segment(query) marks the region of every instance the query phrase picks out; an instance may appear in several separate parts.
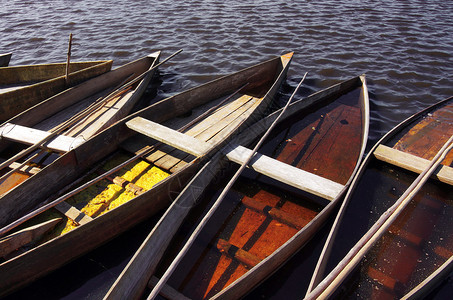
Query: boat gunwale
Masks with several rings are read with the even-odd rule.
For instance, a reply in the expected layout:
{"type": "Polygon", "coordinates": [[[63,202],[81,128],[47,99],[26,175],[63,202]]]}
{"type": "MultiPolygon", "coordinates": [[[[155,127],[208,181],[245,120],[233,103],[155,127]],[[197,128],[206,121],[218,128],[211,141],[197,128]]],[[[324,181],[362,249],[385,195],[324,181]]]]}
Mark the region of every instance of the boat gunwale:
{"type": "MultiPolygon", "coordinates": [[[[89,166],[80,167],[80,161],[87,165],[92,165],[86,162],[85,157],[95,162],[119,149],[121,143],[136,133],[126,127],[125,123],[138,116],[148,118],[147,112],[157,113],[159,106],[170,103],[176,99],[188,97],[201,88],[215,87],[227,80],[232,79],[238,81],[234,86],[226,88],[224,94],[236,89],[243,84],[239,79],[248,74],[253,74],[271,64],[282,67],[276,71],[272,84],[262,99],[262,105],[256,108],[248,120],[255,115],[264,104],[271,101],[286,76],[293,54],[284,62],[281,55],[255,65],[221,77],[162,100],[124,118],[114,124],[109,128],[105,129],[83,144],[60,157],[52,164],[42,169],[35,177],[35,181],[39,181],[39,177],[43,177],[54,169],[58,169],[59,164],[63,165],[72,164],[76,174],[69,174],[71,178],[78,178],[89,166]],[[86,149],[97,144],[97,154],[86,153],[86,149]],[[101,151],[103,144],[107,147],[109,151],[101,151]]],[[[87,224],[81,225],[62,236],[57,237],[30,250],[12,259],[0,264],[0,268],[15,262],[20,265],[20,260],[24,257],[32,257],[37,250],[48,251],[55,248],[56,243],[75,237],[81,232],[99,224],[96,220],[109,220],[116,214],[122,215],[122,211],[131,206],[137,206],[138,200],[146,198],[158,189],[167,188],[170,181],[178,179],[199,166],[208,159],[209,155],[196,158],[190,163],[155,185],[143,194],[134,198],[102,215],[97,217],[94,221],[87,224]]],[[[108,241],[107,240],[93,244],[89,249],[84,249],[70,259],[72,260],[84,254],[108,241]]],[[[30,282],[70,261],[64,261],[32,278],[27,277],[30,282]]],[[[13,286],[9,284],[9,290],[2,290],[1,294],[10,293],[24,284],[22,278],[13,286]]],[[[230,137],[219,142],[209,153],[214,153],[220,146],[228,142],[234,134],[230,133],[230,137]]],[[[242,121],[232,132],[239,131],[249,123],[242,121]]],[[[186,112],[200,105],[195,103],[190,107],[185,107],[186,112]]],[[[215,94],[204,101],[206,103],[217,97],[215,94]]],[[[14,196],[16,187],[7,193],[14,196]]],[[[132,224],[126,224],[124,231],[130,228],[132,224]]],[[[163,118],[159,114],[156,119],[163,118]]]]}
{"type": "MultiPolygon", "coordinates": [[[[363,174],[368,169],[368,165],[373,161],[378,159],[374,157],[374,152],[379,145],[387,143],[396,135],[402,131],[407,129],[407,125],[416,121],[425,115],[452,100],[453,96],[437,102],[408,117],[382,136],[373,146],[370,150],[361,164],[359,169],[355,175],[347,192],[344,200],[336,216],[318,261],[308,289],[306,295],[307,296],[323,281],[325,277],[320,280],[319,276],[324,276],[319,272],[323,272],[330,256],[330,253],[334,244],[338,230],[353,194],[359,184],[363,174]]],[[[323,275],[328,276],[328,274],[323,275]]]]}
{"type": "MultiPolygon", "coordinates": [[[[344,81],[318,92],[319,93],[338,87],[341,88],[341,85],[358,81],[352,88],[357,88],[361,87],[362,91],[359,100],[359,107],[361,108],[362,120],[362,129],[360,153],[357,158],[356,164],[347,182],[341,192],[320,211],[314,218],[287,241],[272,253],[251,269],[239,278],[213,296],[212,299],[229,299],[232,297],[242,297],[256,286],[262,281],[274,274],[281,266],[298,252],[318,230],[324,223],[334,209],[339,203],[347,191],[355,175],[358,171],[364,154],[368,137],[369,119],[369,98],[365,75],[361,75],[345,81],[344,81]],[[271,271],[264,275],[262,268],[266,268],[271,271]],[[250,283],[250,276],[256,276],[250,283]],[[361,85],[358,84],[360,80],[361,85]]],[[[347,86],[343,89],[336,92],[342,94],[352,91],[351,87],[347,86]]]]}

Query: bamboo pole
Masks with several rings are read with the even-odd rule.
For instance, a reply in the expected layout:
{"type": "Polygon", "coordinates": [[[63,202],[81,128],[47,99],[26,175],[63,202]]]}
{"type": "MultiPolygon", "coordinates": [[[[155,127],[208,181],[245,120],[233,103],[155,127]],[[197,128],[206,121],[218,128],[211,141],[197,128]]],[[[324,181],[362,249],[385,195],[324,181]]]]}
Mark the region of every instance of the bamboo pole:
{"type": "MultiPolygon", "coordinates": [[[[129,164],[142,157],[147,155],[153,151],[154,151],[157,146],[162,143],[158,143],[152,146],[147,146],[140,150],[135,156],[106,172],[93,179],[79,187],[69,192],[46,204],[22,217],[13,222],[6,226],[0,229],[0,236],[1,236],[18,226],[34,217],[43,212],[55,206],[73,196],[92,185],[109,176],[118,171],[129,164]]],[[[229,99],[230,99],[246,86],[249,84],[247,83],[244,85],[227,98],[217,105],[201,115],[188,124],[177,130],[181,132],[190,126],[204,117],[208,113],[216,109],[229,99]]],[[[93,173],[95,168],[93,168],[89,173],[93,173]]]]}
{"type": "Polygon", "coordinates": [[[453,135],[447,141],[432,160],[428,167],[420,174],[403,194],[378,220],[360,240],[356,244],[340,262],[312,292],[306,296],[306,299],[323,299],[329,297],[352,271],[378,239],[382,236],[398,216],[410,202],[415,195],[423,186],[437,168],[445,158],[448,153],[453,147],[453,135]]]}
{"type": "Polygon", "coordinates": [[[152,290],[147,299],[148,300],[154,299],[158,294],[174,271],[193,243],[201,231],[219,206],[229,190],[247,165],[255,155],[257,151],[266,138],[270,133],[277,123],[279,119],[284,113],[306,76],[306,72],[304,76],[287,102],[285,106],[277,117],[258,142],[247,159],[242,163],[240,167],[230,180],[220,195],[207,213],[200,222],[191,235],[186,243],[171,264],[154,288],[152,290]]]}
{"type": "Polygon", "coordinates": [[[13,162],[21,158],[35,150],[41,146],[45,143],[49,141],[61,132],[65,128],[79,121],[95,109],[104,102],[109,100],[129,88],[135,83],[142,79],[148,74],[155,69],[179,53],[183,50],[179,50],[170,56],[160,63],[154,66],[134,79],[130,81],[125,83],[118,88],[114,91],[105,97],[99,99],[94,103],[85,110],[68,120],[62,124],[56,127],[56,130],[46,137],[15,155],[7,160],[0,164],[0,171],[13,162]]]}

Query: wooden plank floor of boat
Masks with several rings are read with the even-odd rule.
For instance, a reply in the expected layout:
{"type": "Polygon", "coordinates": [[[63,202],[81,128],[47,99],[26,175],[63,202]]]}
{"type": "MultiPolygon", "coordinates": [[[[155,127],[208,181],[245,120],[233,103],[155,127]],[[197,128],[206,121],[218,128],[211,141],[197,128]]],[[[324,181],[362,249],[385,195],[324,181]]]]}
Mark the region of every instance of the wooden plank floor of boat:
{"type": "MultiPolygon", "coordinates": [[[[238,95],[230,100],[229,103],[218,109],[207,117],[182,132],[188,135],[204,141],[211,141],[215,142],[223,138],[223,133],[228,133],[230,129],[241,123],[245,115],[257,105],[261,99],[246,95],[238,95]]],[[[159,144],[154,151],[147,155],[145,159],[159,167],[172,173],[181,168],[192,160],[194,156],[164,144],[159,144]]],[[[131,144],[129,139],[124,145],[125,149],[131,152],[135,153],[144,146],[150,143],[151,139],[143,136],[134,136],[134,140],[131,144]]],[[[196,111],[190,116],[186,118],[173,121],[164,125],[177,130],[181,125],[187,123],[205,111],[206,107],[196,111]]]]}
{"type": "MultiPolygon", "coordinates": [[[[453,133],[453,102],[447,105],[426,116],[415,126],[401,138],[399,140],[393,147],[393,148],[430,160],[432,159],[443,145],[453,133]]],[[[442,164],[449,166],[453,164],[453,151],[450,151],[442,164]]]]}
{"type": "MultiPolygon", "coordinates": [[[[241,202],[241,217],[235,217],[234,229],[231,233],[225,232],[221,233],[216,245],[221,254],[207,284],[203,297],[208,298],[227,286],[244,274],[252,267],[275,251],[315,217],[318,211],[309,206],[304,206],[303,202],[293,202],[284,197],[262,190],[251,197],[244,196],[241,202]]],[[[338,101],[309,116],[301,122],[303,127],[288,135],[284,136],[285,140],[281,142],[283,149],[277,154],[276,159],[293,165],[304,170],[343,184],[347,182],[354,168],[360,151],[359,147],[351,147],[351,144],[361,145],[362,115],[357,103],[338,101]]]]}

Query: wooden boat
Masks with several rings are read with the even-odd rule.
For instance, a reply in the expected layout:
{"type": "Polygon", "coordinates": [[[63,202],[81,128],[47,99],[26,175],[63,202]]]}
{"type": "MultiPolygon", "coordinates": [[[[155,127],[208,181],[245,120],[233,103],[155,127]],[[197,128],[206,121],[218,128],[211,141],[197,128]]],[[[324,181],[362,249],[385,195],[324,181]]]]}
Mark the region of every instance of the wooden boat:
{"type": "MultiPolygon", "coordinates": [[[[139,81],[117,95],[108,95],[120,84],[130,82],[155,66],[159,59],[160,51],[149,55],[79,84],[48,99],[5,122],[0,128],[0,156],[6,169],[0,171],[0,196],[29,178],[54,161],[57,157],[84,142],[94,135],[127,115],[142,96],[154,74],[154,70],[148,73],[139,81]],[[17,150],[29,149],[29,145],[44,144],[39,141],[53,134],[58,136],[46,143],[45,149],[38,149],[26,156],[14,158],[17,150]],[[68,140],[73,142],[67,144],[68,140]]],[[[9,212],[0,212],[0,218],[9,212]]]]}
{"type": "Polygon", "coordinates": [[[110,70],[112,65],[112,60],[106,61],[70,62],[68,79],[66,77],[66,63],[40,64],[35,65],[13,66],[0,68],[0,121],[3,122],[46,99],[80,83],[86,80],[102,74],[110,70]]]}
{"type": "Polygon", "coordinates": [[[450,227],[453,212],[452,191],[453,175],[451,167],[453,156],[453,150],[442,160],[442,165],[426,183],[420,182],[418,191],[409,187],[418,181],[413,180],[422,172],[453,133],[453,97],[428,108],[402,122],[383,137],[372,149],[361,167],[341,208],[317,266],[307,298],[312,299],[319,297],[361,298],[374,299],[401,298],[412,289],[422,289],[418,285],[427,279],[433,283],[452,256],[453,244],[450,227]],[[409,190],[415,197],[405,197],[409,190]],[[368,245],[355,244],[359,241],[365,241],[368,245]],[[355,250],[360,250],[360,254],[356,254],[355,250]],[[379,227],[379,232],[372,230],[379,227]]]}
{"type": "MultiPolygon", "coordinates": [[[[177,195],[197,169],[221,146],[232,136],[247,125],[254,118],[260,117],[273,98],[285,77],[293,54],[288,53],[227,76],[223,76],[210,82],[160,101],[123,119],[62,156],[28,180],[4,195],[0,204],[0,211],[9,211],[0,218],[3,227],[45,202],[47,198],[78,186],[84,179],[88,180],[89,188],[69,199],[63,194],[48,205],[62,204],[77,215],[69,217],[77,226],[70,228],[69,232],[31,246],[29,250],[22,254],[10,253],[6,261],[0,264],[0,294],[6,294],[59,267],[74,258],[91,250],[168,206],[173,196],[177,195]],[[209,141],[207,148],[196,148],[188,154],[177,151],[170,145],[183,143],[195,144],[197,140],[209,141]],[[94,179],[89,177],[105,172],[104,168],[111,171],[94,179]],[[171,128],[185,128],[185,135],[171,128]],[[95,202],[86,203],[86,198],[94,198],[95,202]],[[203,113],[207,110],[212,114],[207,117],[203,113]],[[165,143],[156,143],[157,138],[165,143]],[[16,208],[19,202],[22,209],[16,208]]],[[[41,229],[47,224],[33,219],[21,225],[30,231],[36,222],[41,229]]],[[[83,188],[76,188],[70,195],[83,188]]]]}
{"type": "MultiPolygon", "coordinates": [[[[195,239],[187,254],[169,278],[168,283],[161,291],[162,296],[172,299],[205,298],[239,299],[270,275],[308,241],[319,228],[342,198],[363,154],[368,132],[368,94],[364,75],[343,82],[291,104],[283,116],[285,120],[274,129],[270,140],[255,157],[249,167],[254,170],[242,176],[228,194],[197,238],[191,236],[189,240],[195,239]]],[[[141,297],[150,279],[149,286],[155,285],[155,276],[160,277],[167,265],[166,260],[159,262],[162,257],[174,257],[180,249],[180,244],[194,228],[210,202],[218,196],[219,178],[209,185],[212,179],[224,171],[225,159],[241,164],[251,151],[241,145],[248,145],[256,134],[262,134],[276,118],[278,111],[253,125],[233,143],[212,159],[191,182],[162,218],[139,249],[110,290],[105,299],[135,299],[141,297]],[[201,200],[196,198],[202,191],[206,188],[201,200]],[[189,214],[191,206],[194,210],[189,214]]]]}
{"type": "Polygon", "coordinates": [[[0,54],[0,67],[7,67],[9,64],[12,54],[13,53],[3,53],[5,54],[0,54]]]}

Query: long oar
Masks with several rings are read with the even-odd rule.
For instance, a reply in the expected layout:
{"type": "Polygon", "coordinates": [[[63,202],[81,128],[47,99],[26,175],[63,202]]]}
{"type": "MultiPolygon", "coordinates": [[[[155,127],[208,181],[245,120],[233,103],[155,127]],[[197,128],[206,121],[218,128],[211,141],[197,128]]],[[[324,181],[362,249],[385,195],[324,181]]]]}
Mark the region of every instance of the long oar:
{"type": "MultiPolygon", "coordinates": [[[[22,217],[13,222],[6,226],[0,229],[0,236],[4,235],[4,234],[41,213],[55,206],[73,196],[92,185],[118,171],[129,164],[140,158],[149,154],[156,149],[157,146],[162,143],[158,143],[155,145],[147,146],[142,149],[133,157],[124,162],[110,170],[102,174],[79,187],[69,192],[46,204],[22,217]]],[[[220,107],[224,103],[242,90],[242,89],[249,84],[247,83],[241,87],[228,97],[215,106],[196,118],[188,124],[177,130],[180,132],[206,116],[207,114],[220,107]]]]}
{"type": "Polygon", "coordinates": [[[386,231],[415,195],[423,186],[444,159],[448,153],[453,147],[453,135],[447,141],[432,160],[428,167],[420,174],[403,194],[378,220],[360,240],[356,244],[332,271],[328,275],[305,299],[327,298],[337,288],[360,261],[363,257],[374,244],[386,231]]]}
{"type": "MultiPolygon", "coordinates": [[[[90,112],[88,111],[84,111],[83,114],[79,114],[75,117],[72,118],[60,126],[59,125],[59,129],[53,132],[49,135],[44,138],[33,145],[23,150],[17,154],[0,164],[0,170],[8,166],[13,162],[17,160],[30,153],[38,148],[43,144],[47,142],[53,138],[58,135],[61,129],[67,127],[83,118],[90,112]]],[[[148,74],[155,69],[182,51],[181,49],[170,56],[150,69],[140,75],[133,80],[124,84],[116,90],[105,97],[102,101],[106,101],[117,95],[135,83],[142,79],[148,74]]],[[[100,105],[101,101],[96,104],[100,105]]]]}
{"type": "MultiPolygon", "coordinates": [[[[73,125],[92,114],[96,110],[103,106],[109,99],[105,98],[104,102],[102,96],[86,108],[62,123],[58,125],[50,130],[51,136],[55,136],[59,134],[67,128],[73,125]]],[[[30,162],[35,158],[45,151],[45,149],[41,149],[16,167],[11,169],[9,172],[0,177],[0,182],[1,182],[12,174],[14,173],[30,162]]],[[[131,75],[121,83],[118,87],[123,85],[133,76],[131,75]]],[[[115,93],[112,97],[116,97],[127,90],[126,88],[125,90],[115,93]]],[[[14,160],[15,161],[19,159],[28,154],[20,152],[21,156],[14,160]]],[[[37,148],[30,150],[31,153],[33,151],[37,148]]],[[[28,148],[25,150],[29,150],[28,148]]]]}
{"type": "Polygon", "coordinates": [[[305,78],[307,73],[305,74],[286,104],[278,116],[255,146],[248,158],[242,163],[240,167],[231,179],[220,195],[207,213],[200,222],[193,232],[184,246],[178,254],[164,274],[153,289],[147,299],[154,299],[159,293],[181,260],[185,255],[203,228],[217,209],[228,192],[241,173],[254,156],[261,145],[277,123],[279,119],[284,113],[305,78]]]}

